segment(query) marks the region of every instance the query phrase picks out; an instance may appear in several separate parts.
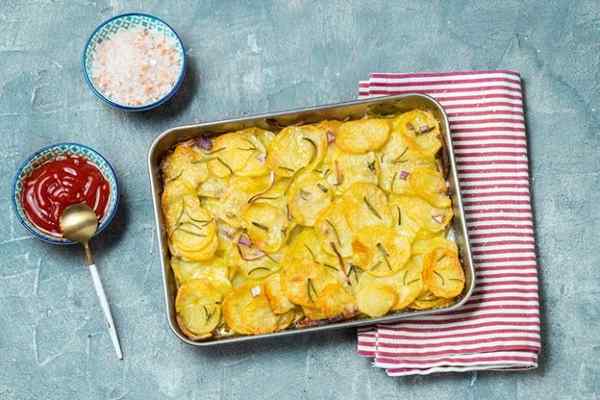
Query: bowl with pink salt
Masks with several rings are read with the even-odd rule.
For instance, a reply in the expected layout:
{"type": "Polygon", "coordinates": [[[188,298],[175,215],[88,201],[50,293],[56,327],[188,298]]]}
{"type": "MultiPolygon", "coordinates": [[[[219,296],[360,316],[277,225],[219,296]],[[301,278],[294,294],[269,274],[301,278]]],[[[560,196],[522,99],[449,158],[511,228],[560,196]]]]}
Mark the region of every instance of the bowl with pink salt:
{"type": "Polygon", "coordinates": [[[85,80],[95,95],[110,106],[127,111],[145,111],[159,106],[174,96],[182,84],[185,73],[185,54],[183,44],[176,32],[165,22],[154,16],[141,13],[128,13],[115,16],[100,24],[90,36],[85,46],[82,59],[82,66],[85,80]]]}

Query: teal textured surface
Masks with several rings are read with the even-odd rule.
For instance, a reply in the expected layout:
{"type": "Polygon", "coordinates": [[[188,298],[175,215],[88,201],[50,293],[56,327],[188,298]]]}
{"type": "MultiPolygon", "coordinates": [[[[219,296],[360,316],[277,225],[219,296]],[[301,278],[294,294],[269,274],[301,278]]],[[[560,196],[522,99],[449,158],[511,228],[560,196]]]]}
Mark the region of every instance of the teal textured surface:
{"type": "Polygon", "coordinates": [[[0,2],[0,131],[3,141],[0,156],[1,207],[4,222],[0,228],[0,400],[29,399],[281,399],[592,399],[600,397],[600,328],[598,222],[600,218],[600,116],[600,8],[597,1],[370,1],[334,0],[326,2],[278,1],[37,0],[33,1],[7,0],[0,2]],[[374,71],[439,71],[508,68],[519,71],[524,80],[535,217],[541,280],[543,354],[539,370],[520,373],[469,373],[393,379],[355,354],[356,334],[351,330],[213,349],[194,349],[178,341],[167,328],[145,156],[151,140],[163,130],[177,125],[334,102],[356,98],[358,81],[374,71]],[[79,248],[52,246],[34,240],[19,223],[11,207],[12,179],[21,160],[47,144],[72,141],[89,145],[110,159],[118,174],[122,201],[113,224],[93,242],[97,264],[108,294],[124,350],[124,361],[117,362],[79,248]],[[144,11],[167,20],[186,44],[188,67],[183,87],[172,100],[152,112],[124,113],[98,102],[81,77],[81,53],[86,40],[99,23],[114,15],[130,11],[144,11]]]}

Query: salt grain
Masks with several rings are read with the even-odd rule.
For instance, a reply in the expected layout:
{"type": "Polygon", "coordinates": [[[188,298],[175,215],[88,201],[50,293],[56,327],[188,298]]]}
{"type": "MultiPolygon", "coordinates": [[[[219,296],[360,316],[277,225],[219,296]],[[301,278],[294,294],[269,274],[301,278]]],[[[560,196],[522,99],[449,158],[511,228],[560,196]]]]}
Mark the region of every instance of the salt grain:
{"type": "Polygon", "coordinates": [[[151,30],[139,28],[132,28],[127,30],[120,30],[111,37],[98,45],[91,66],[91,78],[95,86],[105,96],[116,103],[128,106],[141,106],[153,103],[164,97],[173,89],[180,74],[183,61],[177,49],[177,42],[164,34],[151,30]]]}

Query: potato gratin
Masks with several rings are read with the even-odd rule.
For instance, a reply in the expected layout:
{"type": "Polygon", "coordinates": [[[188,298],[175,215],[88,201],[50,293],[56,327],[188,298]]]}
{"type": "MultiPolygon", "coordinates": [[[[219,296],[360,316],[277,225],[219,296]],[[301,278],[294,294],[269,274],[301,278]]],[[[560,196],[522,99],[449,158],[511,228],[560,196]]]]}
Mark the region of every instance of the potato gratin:
{"type": "Polygon", "coordinates": [[[164,189],[162,203],[173,269],[178,287],[176,310],[179,325],[187,336],[195,340],[221,336],[262,334],[351,318],[378,317],[405,309],[420,310],[443,307],[453,303],[464,289],[465,277],[455,243],[446,238],[447,228],[453,216],[452,205],[437,156],[442,146],[439,123],[429,111],[414,110],[399,115],[347,121],[331,121],[286,127],[277,133],[253,127],[211,138],[204,137],[178,144],[163,162],[164,189]]]}

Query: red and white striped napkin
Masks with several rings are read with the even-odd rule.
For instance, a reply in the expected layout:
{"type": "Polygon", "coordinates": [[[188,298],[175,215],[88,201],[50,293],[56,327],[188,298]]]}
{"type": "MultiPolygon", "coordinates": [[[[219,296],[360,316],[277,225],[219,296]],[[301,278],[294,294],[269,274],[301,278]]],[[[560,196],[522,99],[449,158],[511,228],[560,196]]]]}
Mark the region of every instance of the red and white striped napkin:
{"type": "Polygon", "coordinates": [[[360,98],[418,92],[430,95],[440,102],[448,114],[476,273],[476,287],[472,297],[460,310],[427,317],[416,317],[396,323],[359,329],[358,350],[360,355],[374,357],[374,365],[383,368],[392,376],[489,369],[528,369],[536,367],[541,346],[537,267],[530,196],[526,137],[521,80],[517,72],[506,70],[432,73],[372,73],[368,81],[359,82],[360,98]]]}

